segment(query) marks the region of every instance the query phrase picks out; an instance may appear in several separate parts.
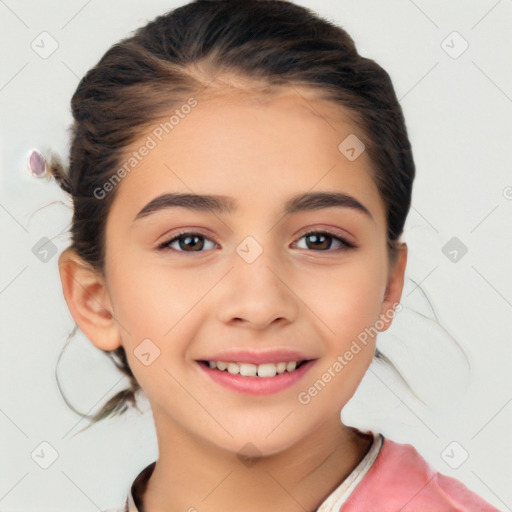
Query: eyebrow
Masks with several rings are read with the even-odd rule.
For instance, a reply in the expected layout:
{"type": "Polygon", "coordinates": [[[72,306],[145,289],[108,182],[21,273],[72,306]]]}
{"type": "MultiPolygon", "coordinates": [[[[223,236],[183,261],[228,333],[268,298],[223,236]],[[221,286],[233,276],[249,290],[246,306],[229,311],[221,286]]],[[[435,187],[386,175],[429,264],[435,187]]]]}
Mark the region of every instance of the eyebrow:
{"type": "MultiPolygon", "coordinates": [[[[185,193],[167,193],[156,197],[143,207],[134,218],[134,222],[161,210],[175,208],[184,208],[196,211],[210,211],[222,214],[231,214],[237,210],[237,201],[230,197],[222,195],[209,195],[185,193]]],[[[309,192],[296,195],[287,200],[282,211],[286,215],[306,211],[335,207],[346,208],[361,212],[367,216],[373,221],[373,217],[368,209],[354,197],[344,193],[336,192],[309,192]]]]}

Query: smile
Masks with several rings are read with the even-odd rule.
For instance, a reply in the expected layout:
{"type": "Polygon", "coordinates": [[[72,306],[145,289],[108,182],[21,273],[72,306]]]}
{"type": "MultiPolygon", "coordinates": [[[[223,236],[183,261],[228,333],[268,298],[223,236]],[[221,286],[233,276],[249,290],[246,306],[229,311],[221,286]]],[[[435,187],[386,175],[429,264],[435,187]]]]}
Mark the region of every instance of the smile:
{"type": "Polygon", "coordinates": [[[238,392],[255,395],[265,395],[275,393],[292,386],[299,382],[314,364],[316,360],[306,360],[256,364],[239,362],[202,360],[196,362],[203,373],[213,381],[225,387],[238,392]]]}
{"type": "Polygon", "coordinates": [[[307,361],[296,361],[273,363],[256,364],[236,362],[216,361],[208,361],[208,367],[222,371],[226,371],[231,374],[235,375],[239,374],[245,377],[252,377],[256,376],[264,378],[273,377],[278,374],[283,374],[285,371],[290,373],[296,370],[302,364],[307,361]]]}

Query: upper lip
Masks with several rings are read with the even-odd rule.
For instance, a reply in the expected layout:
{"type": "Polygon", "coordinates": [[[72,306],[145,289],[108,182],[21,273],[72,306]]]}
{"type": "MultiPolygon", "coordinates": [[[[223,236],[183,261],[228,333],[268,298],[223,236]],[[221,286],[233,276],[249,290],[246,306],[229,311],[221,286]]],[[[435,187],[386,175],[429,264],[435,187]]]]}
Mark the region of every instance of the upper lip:
{"type": "Polygon", "coordinates": [[[207,361],[219,361],[234,362],[258,364],[273,363],[297,361],[298,362],[310,359],[299,352],[299,351],[287,349],[278,349],[253,351],[245,349],[229,349],[198,360],[207,361]]]}

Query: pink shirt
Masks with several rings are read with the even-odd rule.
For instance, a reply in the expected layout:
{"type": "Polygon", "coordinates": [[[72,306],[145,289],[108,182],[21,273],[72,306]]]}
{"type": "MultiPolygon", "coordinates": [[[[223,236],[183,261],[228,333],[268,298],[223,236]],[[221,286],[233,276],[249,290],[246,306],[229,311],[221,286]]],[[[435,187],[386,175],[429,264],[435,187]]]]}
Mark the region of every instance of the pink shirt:
{"type": "MultiPolygon", "coordinates": [[[[500,512],[495,508],[454,478],[439,473],[426,462],[412,445],[394,442],[378,433],[366,431],[374,437],[371,447],[362,460],[334,491],[325,500],[315,512],[500,512]]],[[[156,462],[154,462],[139,473],[131,486],[123,509],[103,511],[106,512],[145,512],[141,505],[142,497],[156,462]]]]}

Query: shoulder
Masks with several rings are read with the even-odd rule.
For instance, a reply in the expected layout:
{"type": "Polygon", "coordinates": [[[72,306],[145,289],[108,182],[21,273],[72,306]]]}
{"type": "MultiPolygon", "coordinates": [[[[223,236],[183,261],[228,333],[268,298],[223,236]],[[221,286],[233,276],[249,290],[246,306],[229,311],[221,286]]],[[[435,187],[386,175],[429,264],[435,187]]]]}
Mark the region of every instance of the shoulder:
{"type": "Polygon", "coordinates": [[[454,478],[441,474],[428,464],[412,445],[397,443],[385,437],[383,444],[379,453],[372,466],[341,509],[344,512],[356,512],[375,509],[384,512],[399,510],[406,512],[410,511],[433,512],[500,512],[468,488],[461,482],[454,478]]]}

